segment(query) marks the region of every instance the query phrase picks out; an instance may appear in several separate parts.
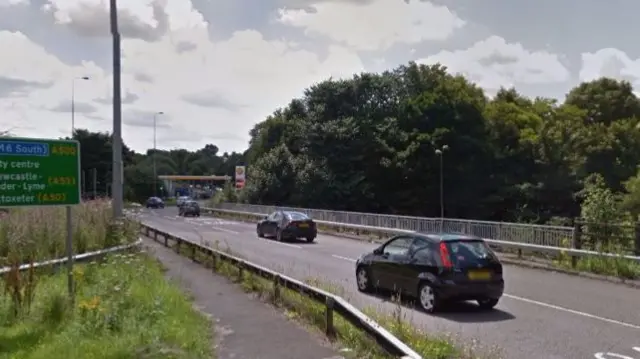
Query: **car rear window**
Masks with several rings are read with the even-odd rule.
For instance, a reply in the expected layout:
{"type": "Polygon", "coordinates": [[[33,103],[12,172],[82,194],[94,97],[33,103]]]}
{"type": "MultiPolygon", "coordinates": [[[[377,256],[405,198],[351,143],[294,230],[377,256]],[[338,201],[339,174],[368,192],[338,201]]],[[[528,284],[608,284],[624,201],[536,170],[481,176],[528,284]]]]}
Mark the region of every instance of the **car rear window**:
{"type": "Polygon", "coordinates": [[[310,218],[306,215],[306,214],[298,212],[288,212],[287,214],[290,219],[293,220],[306,220],[310,218]]]}
{"type": "Polygon", "coordinates": [[[453,262],[456,267],[470,265],[483,264],[488,259],[494,259],[495,255],[493,252],[485,242],[480,240],[459,240],[455,241],[447,241],[447,247],[450,256],[453,262]]]}

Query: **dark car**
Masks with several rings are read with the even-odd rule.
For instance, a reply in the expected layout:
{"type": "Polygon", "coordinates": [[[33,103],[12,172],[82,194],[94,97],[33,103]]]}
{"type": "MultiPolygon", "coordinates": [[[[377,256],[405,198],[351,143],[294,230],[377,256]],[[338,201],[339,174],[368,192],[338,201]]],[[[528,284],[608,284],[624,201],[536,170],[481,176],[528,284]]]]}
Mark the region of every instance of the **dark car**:
{"type": "Polygon", "coordinates": [[[493,309],[503,294],[504,285],[502,264],[483,239],[478,237],[455,234],[442,234],[415,233],[395,236],[373,251],[360,257],[356,263],[356,277],[358,289],[364,293],[376,288],[393,291],[398,291],[417,299],[421,309],[429,313],[435,312],[446,302],[476,300],[482,309],[493,309]]]}
{"type": "Polygon", "coordinates": [[[200,208],[198,202],[192,200],[188,200],[183,203],[179,208],[179,216],[194,216],[199,217],[200,215],[200,208]]]}
{"type": "Polygon", "coordinates": [[[309,242],[313,242],[317,235],[317,230],[315,222],[305,214],[300,212],[276,211],[266,217],[257,224],[257,235],[262,238],[267,237],[274,237],[279,241],[290,239],[304,238],[309,242]]]}
{"type": "Polygon", "coordinates": [[[146,208],[164,208],[165,206],[163,200],[157,197],[151,197],[147,200],[146,204],[146,208]]]}

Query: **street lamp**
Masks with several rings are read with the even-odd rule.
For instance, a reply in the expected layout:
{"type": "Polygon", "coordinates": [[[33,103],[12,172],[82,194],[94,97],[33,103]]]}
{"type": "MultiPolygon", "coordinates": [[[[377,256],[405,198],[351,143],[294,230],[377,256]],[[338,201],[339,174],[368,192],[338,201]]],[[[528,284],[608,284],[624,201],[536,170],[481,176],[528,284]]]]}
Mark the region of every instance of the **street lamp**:
{"type": "Polygon", "coordinates": [[[153,192],[155,197],[157,197],[157,176],[156,155],[156,150],[157,134],[156,136],[157,130],[157,117],[158,115],[162,115],[165,113],[161,111],[154,113],[153,120],[153,137],[154,135],[153,144],[153,156],[152,154],[153,162],[153,192]]]}
{"type": "Polygon", "coordinates": [[[76,80],[86,80],[84,81],[91,79],[87,76],[83,76],[81,77],[74,77],[72,81],[71,98],[71,138],[73,138],[75,127],[75,84],[76,80]]]}
{"type": "Polygon", "coordinates": [[[121,53],[120,36],[118,22],[117,0],[109,0],[110,25],[113,42],[113,52],[112,56],[113,70],[113,130],[112,134],[113,138],[112,153],[112,202],[114,219],[119,220],[123,218],[123,186],[124,182],[123,173],[122,150],[123,146],[122,141],[121,81],[121,53]]]}
{"type": "MultiPolygon", "coordinates": [[[[74,286],[73,281],[73,264],[74,260],[73,255],[73,249],[72,210],[70,205],[67,205],[65,209],[66,215],[67,239],[66,237],[65,248],[67,256],[67,278],[68,290],[70,297],[73,301],[74,286]]],[[[71,139],[73,139],[75,127],[75,80],[90,80],[86,75],[81,77],[75,77],[72,79],[71,98],[71,139]]]]}
{"type": "Polygon", "coordinates": [[[435,150],[436,155],[438,155],[440,159],[440,207],[441,227],[441,231],[444,219],[444,192],[443,169],[443,159],[444,151],[448,150],[449,149],[448,145],[444,145],[440,148],[435,150]]]}

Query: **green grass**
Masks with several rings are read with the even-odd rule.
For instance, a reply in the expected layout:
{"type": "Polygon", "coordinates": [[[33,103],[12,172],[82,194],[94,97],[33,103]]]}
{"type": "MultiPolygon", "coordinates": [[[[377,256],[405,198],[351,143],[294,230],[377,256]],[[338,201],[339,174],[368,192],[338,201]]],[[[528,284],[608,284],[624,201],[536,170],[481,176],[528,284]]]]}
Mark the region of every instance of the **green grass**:
{"type": "MultiPolygon", "coordinates": [[[[251,273],[244,271],[242,280],[238,280],[239,269],[226,261],[216,260],[217,266],[214,270],[212,257],[199,251],[193,251],[193,247],[183,245],[178,248],[172,242],[171,246],[183,255],[192,257],[195,252],[195,260],[201,264],[235,281],[247,291],[258,294],[260,298],[284,310],[289,317],[308,325],[311,329],[325,332],[325,306],[295,291],[285,288],[280,288],[280,295],[276,297],[273,283],[251,273]]],[[[496,348],[479,348],[471,346],[448,335],[438,335],[416,326],[407,317],[406,309],[396,300],[396,310],[391,314],[384,314],[373,308],[368,308],[364,310],[367,315],[427,359],[497,359],[501,358],[500,350],[496,348]]],[[[337,347],[351,349],[350,353],[340,353],[347,358],[360,359],[380,359],[395,358],[385,352],[366,334],[349,323],[338,315],[334,313],[334,325],[337,335],[334,340],[337,347]]],[[[341,286],[315,278],[308,278],[305,282],[338,295],[349,301],[345,291],[341,286]]],[[[227,248],[223,251],[239,257],[227,248]]]]}
{"type": "MultiPolygon", "coordinates": [[[[545,263],[552,267],[571,271],[582,272],[615,277],[628,280],[640,280],[640,263],[636,261],[620,258],[616,258],[600,256],[587,257],[579,258],[574,268],[570,256],[561,253],[558,257],[553,258],[543,254],[535,255],[528,255],[533,259],[549,259],[545,263]]],[[[382,234],[364,231],[345,231],[341,232],[331,227],[319,225],[318,229],[323,232],[328,233],[346,234],[350,236],[355,236],[364,240],[371,241],[378,241],[389,237],[382,234]]],[[[255,222],[256,218],[255,216],[217,212],[215,217],[233,219],[251,222],[255,222]]],[[[507,253],[515,253],[515,251],[510,251],[507,253]]],[[[526,261],[526,257],[520,259],[526,261]]]]}
{"type": "Polygon", "coordinates": [[[71,305],[68,299],[65,273],[39,278],[31,305],[23,305],[16,315],[14,303],[5,297],[0,297],[0,359],[69,359],[144,358],[153,359],[212,358],[211,323],[193,308],[191,303],[178,287],[166,280],[161,266],[154,260],[141,253],[109,256],[105,261],[76,266],[74,274],[77,287],[75,304],[71,305]]]}
{"type": "MultiPolygon", "coordinates": [[[[67,234],[65,207],[37,208],[22,208],[10,209],[8,214],[0,220],[0,266],[7,266],[63,257],[65,253],[65,242],[67,234]]],[[[98,200],[84,203],[73,207],[72,212],[73,236],[74,252],[78,254],[131,242],[135,240],[139,229],[138,224],[132,221],[126,221],[120,226],[114,225],[112,219],[112,208],[109,201],[103,200],[98,200]]]]}
{"type": "Polygon", "coordinates": [[[553,262],[556,266],[565,269],[591,273],[608,276],[617,277],[622,279],[639,280],[640,278],[640,262],[630,260],[622,258],[602,257],[595,256],[579,258],[574,269],[570,256],[561,256],[553,262]]]}

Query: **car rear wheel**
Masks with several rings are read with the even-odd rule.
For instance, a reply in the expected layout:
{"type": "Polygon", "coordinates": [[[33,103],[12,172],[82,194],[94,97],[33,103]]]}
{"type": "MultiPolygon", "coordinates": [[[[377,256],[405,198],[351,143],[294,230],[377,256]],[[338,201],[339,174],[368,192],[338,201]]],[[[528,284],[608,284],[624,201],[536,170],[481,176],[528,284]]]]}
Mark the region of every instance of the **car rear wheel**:
{"type": "Polygon", "coordinates": [[[277,229],[276,236],[276,240],[279,242],[283,241],[282,235],[282,231],[279,229],[277,229]]]}
{"type": "Polygon", "coordinates": [[[308,237],[306,238],[307,242],[311,243],[312,242],[315,240],[315,237],[308,237]]]}
{"type": "Polygon", "coordinates": [[[258,226],[256,230],[257,234],[259,238],[263,238],[265,237],[263,232],[261,230],[259,226],[258,226]]]}
{"type": "Polygon", "coordinates": [[[481,299],[477,300],[479,307],[484,310],[490,310],[494,308],[497,304],[499,300],[500,299],[492,298],[484,298],[486,299],[481,299]]]}
{"type": "Polygon", "coordinates": [[[368,269],[364,266],[359,266],[356,272],[356,278],[358,290],[362,292],[370,292],[372,287],[371,283],[371,279],[369,273],[370,273],[368,269]]]}
{"type": "Polygon", "coordinates": [[[421,309],[428,313],[433,313],[437,311],[441,305],[436,292],[433,288],[429,283],[424,282],[419,285],[418,292],[418,296],[419,302],[421,309]]]}

